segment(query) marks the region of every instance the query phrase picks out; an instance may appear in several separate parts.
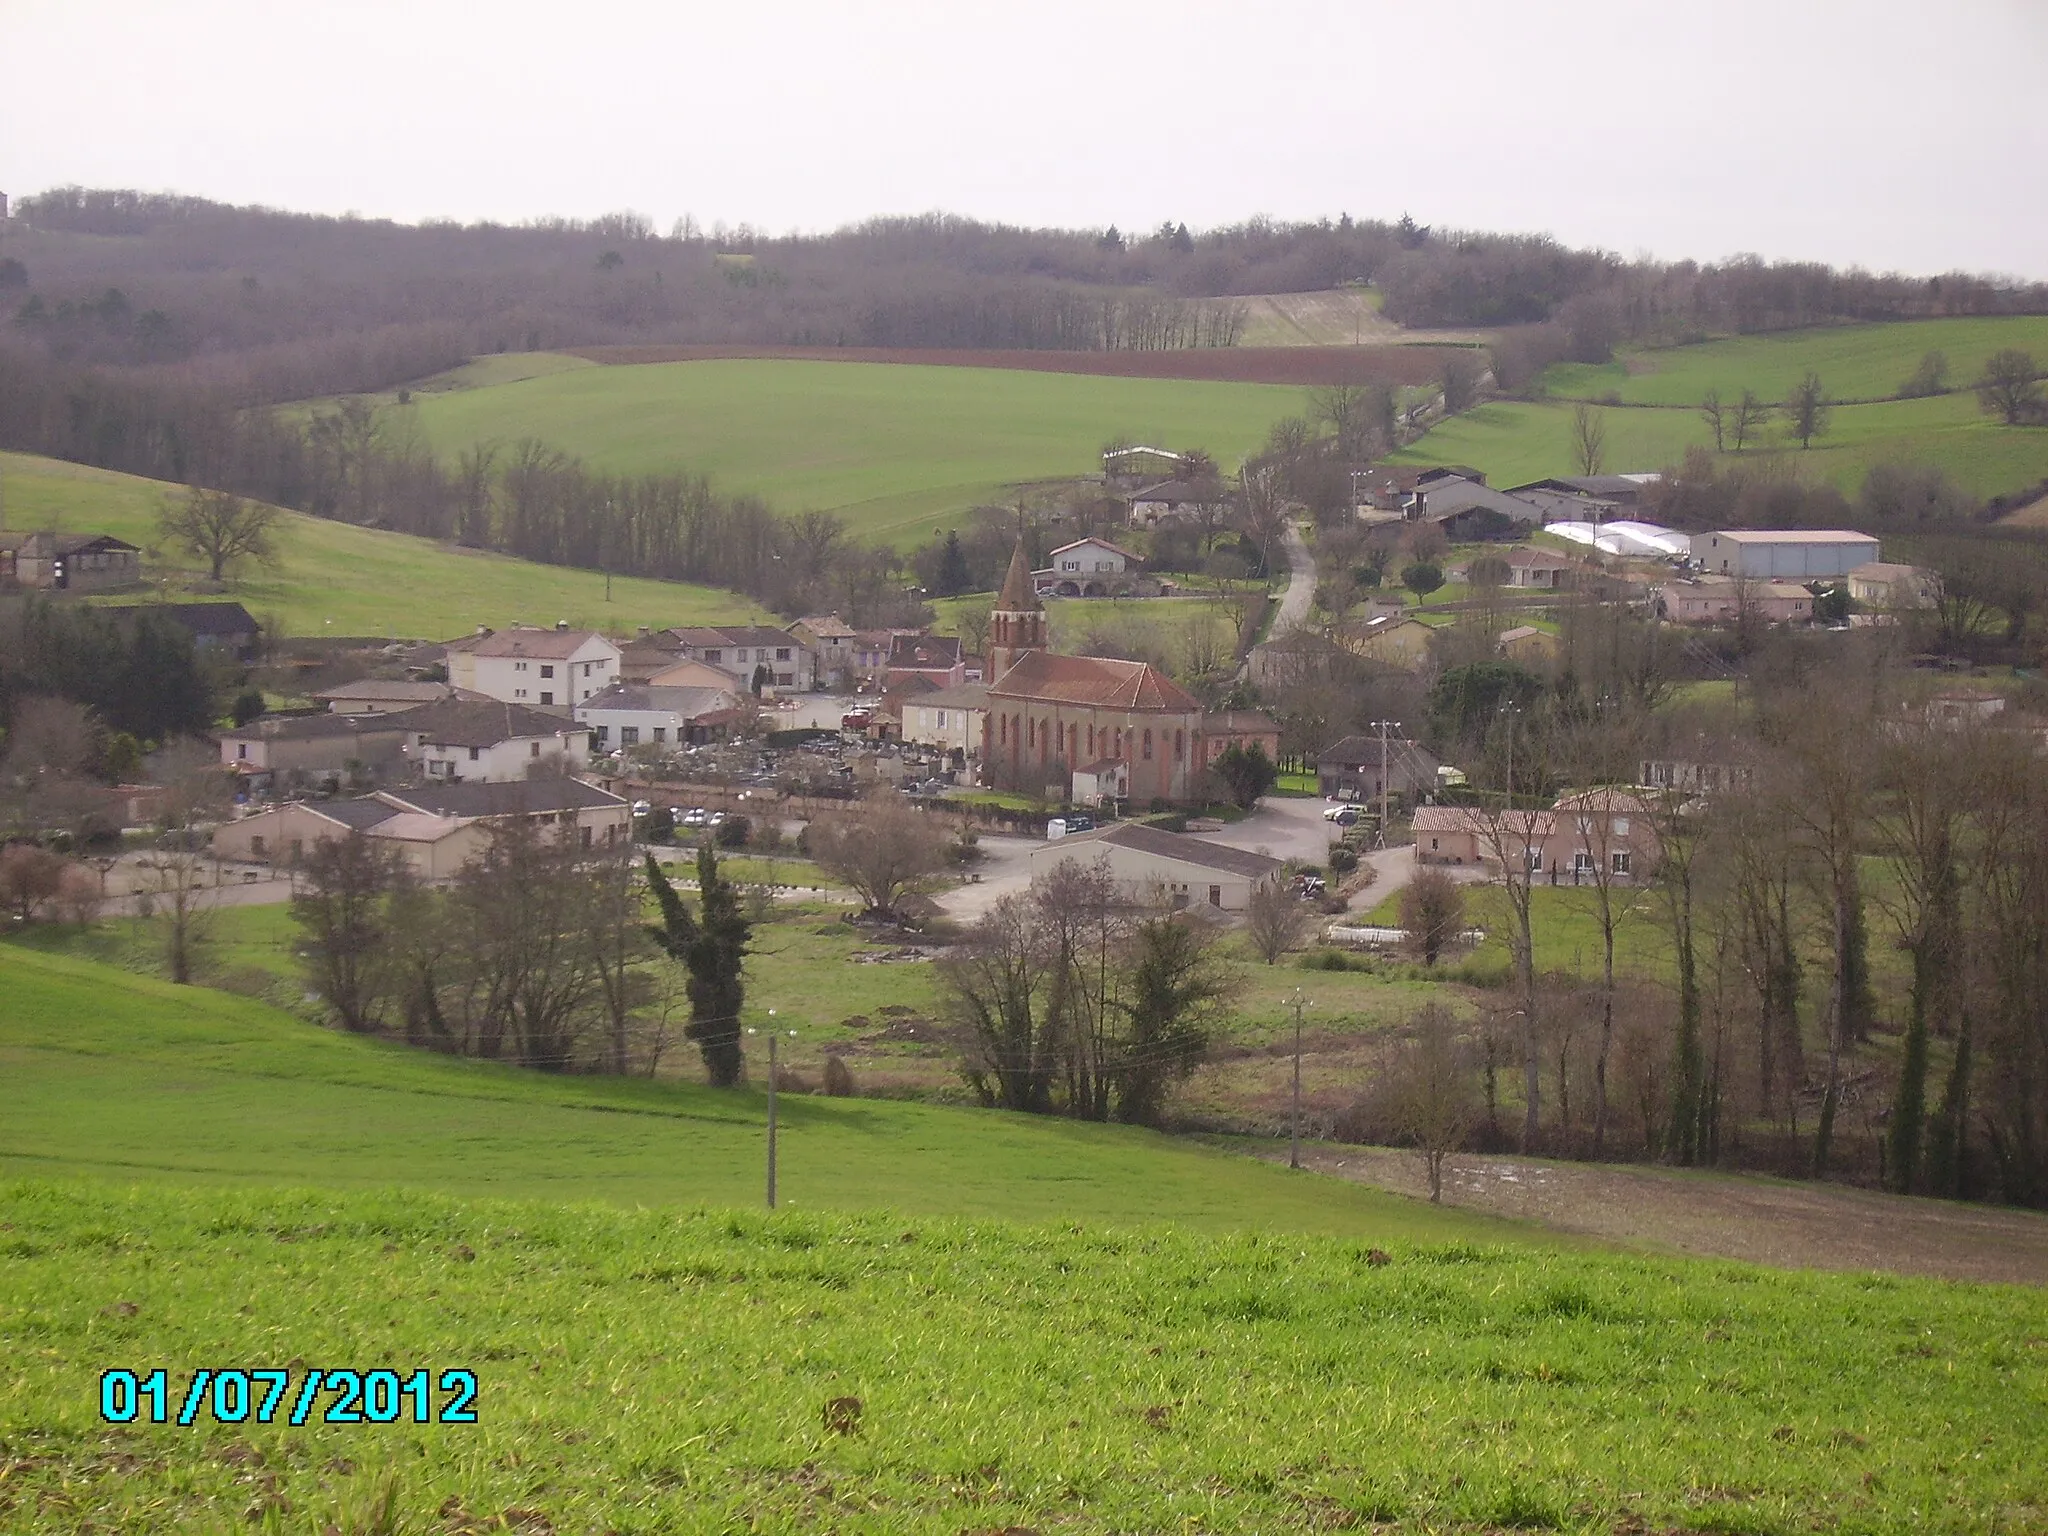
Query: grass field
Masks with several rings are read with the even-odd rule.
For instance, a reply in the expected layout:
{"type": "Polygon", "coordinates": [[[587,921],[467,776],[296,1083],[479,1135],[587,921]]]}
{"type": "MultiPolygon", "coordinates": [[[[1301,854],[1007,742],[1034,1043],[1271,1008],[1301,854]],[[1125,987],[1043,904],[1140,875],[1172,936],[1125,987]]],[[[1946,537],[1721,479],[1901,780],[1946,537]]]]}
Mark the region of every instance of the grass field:
{"type": "Polygon", "coordinates": [[[601,574],[538,564],[285,512],[278,568],[246,567],[218,592],[199,580],[188,555],[159,548],[155,517],[163,498],[178,489],[155,481],[40,457],[0,453],[0,494],[8,527],[111,533],[143,548],[150,589],[176,597],[213,596],[240,601],[259,618],[275,616],[287,635],[443,638],[486,624],[501,628],[516,619],[546,624],[566,617],[572,624],[628,633],[633,626],[744,622],[763,617],[764,610],[738,594],[698,585],[615,577],[609,604],[601,574]]]}
{"type": "Polygon", "coordinates": [[[758,1094],[516,1073],[326,1033],[262,1006],[0,944],[0,1069],[10,1086],[0,1166],[0,1526],[28,1531],[671,1532],[1325,1531],[2030,1531],[2048,1518],[2048,1292],[1625,1255],[1140,1133],[871,1101],[784,1100],[784,1211],[754,1212],[762,1133],[758,1094]],[[402,1423],[101,1423],[100,1371],[166,1369],[173,1415],[195,1367],[473,1368],[480,1382],[474,1426],[402,1423]]]}
{"type": "Polygon", "coordinates": [[[509,383],[418,394],[412,407],[427,440],[448,457],[474,442],[536,436],[599,467],[618,472],[704,471],[723,491],[758,493],[781,510],[829,509],[840,512],[864,536],[915,545],[975,504],[1003,500],[1012,484],[1098,473],[1100,446],[1115,436],[1172,447],[1202,446],[1228,469],[1260,443],[1272,421],[1304,408],[1305,390],[1288,386],[1098,377],[1013,370],[765,360],[728,360],[571,369],[509,383]]]}
{"type": "Polygon", "coordinates": [[[2007,345],[2031,349],[2048,364],[2048,316],[1819,329],[1641,352],[1604,367],[1562,364],[1545,374],[1546,400],[1492,402],[1450,419],[1393,457],[1403,463],[1468,463],[1502,486],[1578,471],[1572,443],[1572,399],[1618,395],[1624,405],[1604,408],[1607,468],[1624,472],[1675,466],[1689,446],[1711,447],[1711,433],[1697,409],[1709,387],[1731,399],[1747,386],[1769,400],[1780,399],[1809,367],[1818,371],[1831,397],[1875,402],[1834,407],[1831,430],[1804,451],[1772,426],[1764,447],[1720,457],[1726,467],[1778,453],[1801,474],[1831,483],[1852,497],[1870,468],[1884,462],[1925,462],[1943,467],[1964,489],[1981,496],[2012,492],[2048,477],[2048,429],[2006,427],[1983,414],[1970,390],[1919,400],[1888,400],[1928,349],[1948,352],[1952,385],[1967,385],[1990,352],[2007,345]]]}

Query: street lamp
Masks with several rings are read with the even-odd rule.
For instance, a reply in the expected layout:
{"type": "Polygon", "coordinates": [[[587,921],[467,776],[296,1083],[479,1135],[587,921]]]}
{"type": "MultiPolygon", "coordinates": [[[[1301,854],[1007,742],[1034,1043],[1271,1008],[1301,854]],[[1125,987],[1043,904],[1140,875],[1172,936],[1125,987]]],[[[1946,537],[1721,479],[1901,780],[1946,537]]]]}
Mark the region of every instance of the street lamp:
{"type": "MultiPolygon", "coordinates": [[[[769,1059],[767,1101],[766,1204],[771,1210],[777,1207],[777,1079],[778,1049],[781,1032],[771,1023],[768,1028],[769,1059]]],[[[776,1018],[776,1010],[768,1009],[770,1021],[776,1018]]],[[[750,1026],[745,1033],[751,1036],[758,1032],[750,1026]]],[[[788,1030],[788,1035],[794,1039],[796,1031],[788,1030]]]]}

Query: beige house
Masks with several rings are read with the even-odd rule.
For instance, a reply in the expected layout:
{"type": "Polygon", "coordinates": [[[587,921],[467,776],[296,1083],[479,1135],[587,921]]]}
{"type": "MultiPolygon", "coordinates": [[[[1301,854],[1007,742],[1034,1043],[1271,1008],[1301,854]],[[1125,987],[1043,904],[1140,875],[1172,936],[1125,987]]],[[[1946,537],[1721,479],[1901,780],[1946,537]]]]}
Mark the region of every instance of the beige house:
{"type": "Polygon", "coordinates": [[[965,684],[905,698],[902,704],[902,741],[944,750],[956,766],[963,765],[969,756],[978,754],[982,745],[983,727],[989,706],[989,694],[986,685],[965,684]]]}
{"type": "Polygon", "coordinates": [[[1745,616],[1766,623],[1792,623],[1812,620],[1814,597],[1804,586],[1793,583],[1709,575],[1665,583],[1656,588],[1654,595],[1660,614],[1671,622],[1695,624],[1735,623],[1745,616]]]}
{"type": "Polygon", "coordinates": [[[622,654],[619,647],[596,631],[572,630],[564,622],[551,629],[524,626],[496,632],[487,631],[450,642],[446,648],[450,682],[461,688],[504,702],[566,712],[576,704],[618,681],[622,654]]]}
{"type": "Polygon", "coordinates": [[[1936,574],[1911,565],[1873,561],[1851,569],[1846,578],[1850,599],[1866,609],[1883,612],[1922,608],[1932,605],[1939,597],[1939,582],[1936,574]]]}
{"type": "Polygon", "coordinates": [[[395,715],[321,713],[303,716],[266,716],[223,733],[220,739],[221,762],[259,793],[273,787],[282,778],[298,776],[308,781],[339,781],[356,769],[372,773],[393,771],[403,761],[405,732],[395,715]]]}
{"type": "Polygon", "coordinates": [[[576,779],[558,778],[508,783],[439,785],[322,802],[297,802],[261,811],[218,828],[212,844],[216,858],[288,866],[302,859],[315,844],[346,837],[352,830],[399,851],[416,878],[431,882],[448,881],[487,844],[490,825],[521,818],[540,823],[554,836],[590,849],[615,846],[631,841],[630,807],[624,799],[576,779]]]}
{"type": "Polygon", "coordinates": [[[1128,822],[1063,837],[1033,851],[1029,859],[1033,877],[1048,873],[1069,859],[1084,865],[1103,862],[1123,898],[1139,905],[1167,908],[1205,907],[1228,913],[1243,913],[1255,884],[1279,873],[1282,861],[1268,855],[1212,843],[1199,838],[1128,822]]]}
{"type": "Polygon", "coordinates": [[[1559,641],[1555,635],[1535,627],[1523,625],[1504,630],[1496,639],[1496,650],[1505,659],[1523,666],[1541,666],[1554,661],[1558,655],[1559,641]]]}
{"type": "Polygon", "coordinates": [[[417,708],[464,696],[462,691],[450,684],[383,679],[362,679],[316,693],[311,696],[336,714],[367,714],[390,713],[417,708]]]}
{"type": "Polygon", "coordinates": [[[1414,671],[1424,668],[1430,660],[1435,631],[1417,619],[1397,614],[1388,614],[1339,633],[1336,640],[1352,653],[1388,666],[1414,671]]]}
{"type": "Polygon", "coordinates": [[[857,673],[856,650],[857,632],[836,614],[804,617],[790,626],[790,634],[811,652],[813,660],[813,675],[820,686],[832,688],[849,686],[857,673]]]}

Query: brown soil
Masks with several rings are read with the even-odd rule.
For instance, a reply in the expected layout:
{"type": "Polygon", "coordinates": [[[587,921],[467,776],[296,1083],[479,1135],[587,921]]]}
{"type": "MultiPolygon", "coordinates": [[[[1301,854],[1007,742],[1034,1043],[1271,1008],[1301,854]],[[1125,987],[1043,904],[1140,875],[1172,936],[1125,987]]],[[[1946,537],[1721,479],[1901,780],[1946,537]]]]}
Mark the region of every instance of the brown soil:
{"type": "MultiPolygon", "coordinates": [[[[1728,1258],[1785,1268],[1892,1272],[1968,1281],[2048,1286],[2048,1214],[1894,1196],[1832,1185],[1799,1184],[1716,1174],[1461,1154],[1446,1161],[1444,1203],[1534,1221],[1558,1230],[1649,1249],[1728,1258]]],[[[1417,1154],[1378,1148],[1305,1148],[1304,1163],[1318,1172],[1396,1192],[1426,1197],[1426,1177],[1417,1154]]],[[[1282,1148],[1258,1154],[1270,1160],[1285,1159],[1282,1148]]]]}
{"type": "Polygon", "coordinates": [[[1436,381],[1443,367],[1440,349],[1430,345],[1339,347],[1240,347],[1153,351],[949,350],[751,346],[744,345],[638,346],[623,345],[570,349],[571,354],[604,365],[627,365],[707,360],[752,359],[909,364],[1036,371],[1119,377],[1307,385],[1372,382],[1419,385],[1436,381]]]}

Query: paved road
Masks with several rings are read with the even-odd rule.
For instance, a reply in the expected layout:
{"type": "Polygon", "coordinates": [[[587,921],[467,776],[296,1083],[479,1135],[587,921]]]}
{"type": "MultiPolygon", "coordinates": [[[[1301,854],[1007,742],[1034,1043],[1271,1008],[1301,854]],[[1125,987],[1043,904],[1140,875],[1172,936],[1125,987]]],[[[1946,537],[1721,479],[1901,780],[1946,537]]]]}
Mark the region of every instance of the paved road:
{"type": "Polygon", "coordinates": [[[1267,633],[1277,636],[1305,626],[1309,616],[1317,579],[1316,565],[1308,544],[1297,526],[1291,522],[1284,525],[1283,540],[1289,564],[1290,578],[1267,633]]]}
{"type": "Polygon", "coordinates": [[[983,834],[978,838],[983,857],[972,869],[979,879],[940,894],[934,899],[941,910],[957,921],[970,923],[982,917],[1002,896],[1027,889],[1030,881],[1029,854],[1045,844],[1036,838],[983,834]]]}

